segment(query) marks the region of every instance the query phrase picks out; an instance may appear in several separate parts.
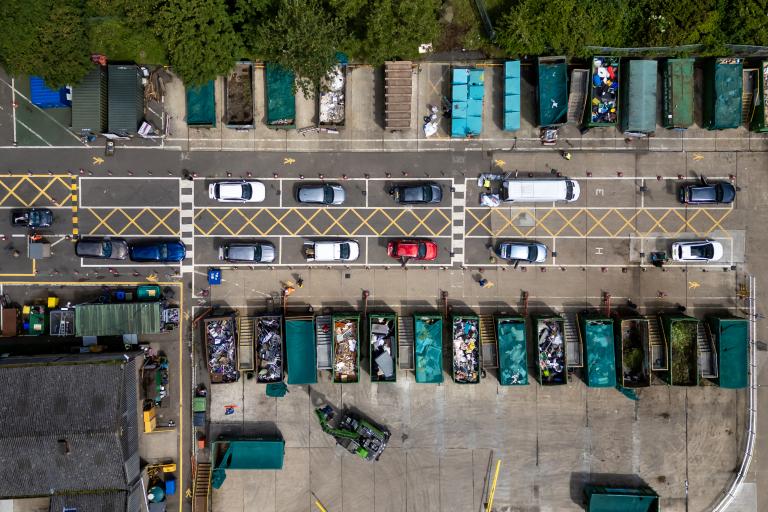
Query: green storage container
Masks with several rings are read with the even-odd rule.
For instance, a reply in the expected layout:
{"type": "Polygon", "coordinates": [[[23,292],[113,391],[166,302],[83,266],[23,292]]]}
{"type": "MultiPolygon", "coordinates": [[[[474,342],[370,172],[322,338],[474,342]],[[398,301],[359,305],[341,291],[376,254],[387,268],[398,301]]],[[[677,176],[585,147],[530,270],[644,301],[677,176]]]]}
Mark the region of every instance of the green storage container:
{"type": "Polygon", "coordinates": [[[499,367],[499,381],[502,386],[517,385],[528,385],[527,343],[525,318],[521,317],[497,317],[495,323],[498,349],[499,367]]]}
{"type": "Polygon", "coordinates": [[[397,374],[397,358],[398,350],[397,327],[397,315],[386,313],[382,314],[369,314],[369,328],[370,346],[369,355],[370,373],[372,382],[395,382],[397,374]]]}
{"type": "Polygon", "coordinates": [[[742,111],[742,93],[743,79],[742,75],[743,67],[741,59],[737,58],[715,58],[707,61],[704,70],[704,84],[703,115],[704,127],[710,130],[717,130],[737,128],[741,125],[742,111]]]}
{"type": "Polygon", "coordinates": [[[618,57],[606,56],[595,56],[592,60],[588,86],[587,105],[585,109],[583,123],[586,128],[616,126],[618,120],[620,93],[619,83],[620,79],[620,61],[618,57]]]}
{"type": "Polygon", "coordinates": [[[662,63],[662,118],[661,123],[664,128],[673,129],[687,129],[694,123],[694,59],[687,58],[685,59],[668,59],[662,63]]]}
{"type": "Polygon", "coordinates": [[[741,389],[747,386],[748,373],[749,324],[747,319],[732,317],[722,317],[713,315],[707,317],[707,324],[714,338],[719,366],[719,375],[716,381],[721,388],[741,389]]]}
{"type": "Polygon", "coordinates": [[[294,88],[295,76],[293,72],[282,67],[274,63],[269,62],[265,64],[265,80],[267,104],[266,123],[270,128],[281,129],[291,129],[295,128],[295,97],[294,88]]]}
{"type": "Polygon", "coordinates": [[[454,315],[452,319],[452,376],[455,383],[462,384],[476,384],[480,382],[480,354],[481,344],[479,324],[479,317],[472,315],[454,315]]]}
{"type": "Polygon", "coordinates": [[[660,512],[659,496],[649,487],[633,488],[623,488],[598,485],[587,485],[584,490],[587,512],[660,512]]]}
{"type": "Polygon", "coordinates": [[[532,316],[534,331],[537,357],[536,364],[537,369],[536,373],[537,379],[542,385],[556,385],[567,384],[568,373],[567,368],[567,357],[565,335],[565,323],[563,318],[557,315],[532,316]]]}
{"type": "Polygon", "coordinates": [[[583,346],[584,354],[582,359],[586,362],[585,379],[588,387],[616,387],[616,374],[614,344],[613,320],[604,316],[584,314],[579,314],[578,318],[581,335],[584,341],[583,346]]]}
{"type": "Polygon", "coordinates": [[[614,335],[616,346],[616,357],[617,381],[620,387],[629,388],[646,387],[650,385],[650,370],[649,363],[650,359],[649,320],[640,316],[618,317],[614,322],[614,335]]]}
{"type": "Polygon", "coordinates": [[[652,134],[656,128],[657,90],[657,62],[653,60],[630,60],[624,65],[625,78],[622,85],[622,95],[621,125],[624,132],[639,134],[652,134]]]}
{"type": "Polygon", "coordinates": [[[754,108],[750,123],[750,127],[753,131],[760,132],[768,132],[768,61],[762,61],[758,71],[758,79],[757,94],[754,100],[754,108]]]}
{"type": "Polygon", "coordinates": [[[332,347],[333,360],[332,364],[333,382],[338,383],[354,383],[359,382],[360,338],[360,315],[353,313],[347,314],[336,314],[332,316],[332,347]]]}
{"type": "Polygon", "coordinates": [[[314,325],[314,316],[304,317],[285,317],[285,326],[286,362],[287,365],[287,384],[313,384],[317,382],[317,361],[314,325]]]}
{"type": "Polygon", "coordinates": [[[567,121],[568,109],[568,80],[566,58],[562,56],[556,57],[539,57],[537,69],[538,83],[537,92],[538,114],[538,126],[558,126],[563,124],[567,121]]]}
{"type": "Polygon", "coordinates": [[[442,362],[442,349],[443,321],[441,315],[414,315],[414,354],[415,382],[420,383],[443,383],[442,362]]]}
{"type": "Polygon", "coordinates": [[[698,328],[699,320],[685,315],[663,314],[660,315],[663,334],[666,340],[669,352],[668,359],[670,369],[664,372],[665,379],[670,385],[689,386],[699,385],[698,350],[697,342],[698,336],[698,328]]]}
{"type": "Polygon", "coordinates": [[[197,87],[186,87],[186,106],[187,112],[186,119],[188,126],[199,127],[216,127],[215,96],[215,84],[214,80],[210,80],[206,83],[197,87]]]}

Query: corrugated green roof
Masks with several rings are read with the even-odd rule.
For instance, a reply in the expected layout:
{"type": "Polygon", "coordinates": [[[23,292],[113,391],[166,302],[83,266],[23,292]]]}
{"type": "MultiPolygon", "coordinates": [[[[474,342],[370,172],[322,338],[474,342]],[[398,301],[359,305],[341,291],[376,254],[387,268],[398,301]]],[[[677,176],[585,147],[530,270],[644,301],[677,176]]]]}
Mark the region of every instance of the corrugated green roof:
{"type": "Polygon", "coordinates": [[[748,366],[748,347],[749,337],[747,320],[740,318],[711,318],[710,322],[718,350],[719,368],[719,386],[725,388],[743,388],[747,386],[748,366]]]}
{"type": "Polygon", "coordinates": [[[139,68],[135,65],[108,65],[108,131],[114,133],[126,132],[133,133],[137,132],[140,123],[143,118],[144,105],[143,100],[143,90],[139,68]]]}
{"type": "Polygon", "coordinates": [[[161,304],[157,302],[143,302],[139,303],[91,304],[78,305],[75,309],[75,336],[99,336],[133,334],[156,334],[161,332],[161,304]]]}
{"type": "Polygon", "coordinates": [[[287,364],[288,384],[312,384],[317,382],[316,352],[314,330],[314,324],[312,319],[294,319],[286,318],[285,325],[286,360],[287,364]]]}
{"type": "Polygon", "coordinates": [[[663,65],[663,86],[662,125],[666,128],[688,128],[694,123],[694,59],[686,58],[684,59],[668,59],[663,65]]]}
{"type": "Polygon", "coordinates": [[[591,387],[614,387],[616,383],[613,320],[606,318],[581,318],[583,329],[585,357],[586,363],[586,375],[587,385],[591,387]]]}
{"type": "Polygon", "coordinates": [[[627,74],[628,80],[623,86],[626,97],[626,101],[621,112],[622,116],[622,123],[624,131],[642,133],[650,133],[656,130],[657,64],[656,60],[632,60],[627,63],[628,70],[627,74]]]}
{"type": "Polygon", "coordinates": [[[95,133],[103,132],[107,126],[107,79],[105,69],[100,66],[95,66],[80,83],[74,86],[72,90],[72,127],[74,131],[89,130],[95,133]]]}

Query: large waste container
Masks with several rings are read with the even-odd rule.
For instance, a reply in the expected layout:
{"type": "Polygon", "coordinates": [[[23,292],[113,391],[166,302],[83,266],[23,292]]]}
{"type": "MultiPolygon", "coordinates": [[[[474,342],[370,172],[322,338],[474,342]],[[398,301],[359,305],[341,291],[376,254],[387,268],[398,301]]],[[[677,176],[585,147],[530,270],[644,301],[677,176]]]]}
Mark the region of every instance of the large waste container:
{"type": "Polygon", "coordinates": [[[501,385],[528,385],[528,377],[526,325],[524,317],[498,317],[495,321],[498,346],[499,366],[499,381],[501,385]]]}
{"type": "Polygon", "coordinates": [[[654,133],[656,128],[657,92],[657,62],[653,60],[629,60],[624,67],[625,79],[622,85],[622,92],[621,127],[624,132],[631,135],[648,135],[654,133]]]}
{"type": "Polygon", "coordinates": [[[650,374],[649,363],[650,359],[649,324],[649,319],[638,316],[619,317],[615,323],[616,356],[617,376],[619,385],[626,388],[646,387],[650,385],[650,374]]]}
{"type": "Polygon", "coordinates": [[[520,129],[520,116],[521,88],[520,61],[507,61],[504,65],[504,108],[503,127],[504,131],[516,131],[520,129]]]}
{"type": "Polygon", "coordinates": [[[719,366],[719,374],[716,381],[720,387],[737,389],[747,387],[748,377],[749,323],[745,318],[712,315],[707,317],[707,322],[714,339],[719,366]]]}
{"type": "Polygon", "coordinates": [[[282,67],[275,63],[267,62],[265,65],[265,79],[267,106],[266,123],[270,128],[281,129],[291,129],[295,128],[295,95],[293,90],[295,77],[293,72],[282,67]]]}
{"type": "Polygon", "coordinates": [[[274,383],[283,381],[283,357],[284,347],[283,340],[282,317],[273,315],[255,317],[255,354],[257,377],[257,383],[274,383]]]}
{"type": "Polygon", "coordinates": [[[203,322],[205,337],[206,356],[210,377],[211,384],[236,382],[239,378],[239,372],[237,366],[236,330],[234,316],[217,317],[207,318],[203,322]]]}
{"type": "Polygon", "coordinates": [[[762,61],[758,70],[758,78],[757,93],[754,99],[754,108],[750,124],[750,128],[754,131],[759,132],[768,132],[768,61],[762,61]]]}
{"type": "Polygon", "coordinates": [[[557,315],[533,316],[533,322],[535,330],[537,351],[537,380],[543,385],[558,385],[567,383],[567,362],[565,340],[565,323],[563,318],[557,315]]]}
{"type": "Polygon", "coordinates": [[[215,80],[211,80],[200,86],[188,86],[186,89],[186,104],[187,114],[186,119],[188,126],[202,128],[215,127],[216,123],[215,96],[215,80]]]}
{"type": "Polygon", "coordinates": [[[253,91],[254,87],[253,76],[253,63],[246,61],[242,62],[237,62],[233,71],[228,74],[225,81],[225,91],[224,118],[226,127],[240,130],[254,128],[254,98],[253,91]]]}
{"type": "Polygon", "coordinates": [[[316,352],[313,316],[303,316],[299,317],[285,317],[285,324],[286,361],[287,365],[287,384],[313,384],[317,382],[316,352]]]}
{"type": "Polygon", "coordinates": [[[578,317],[580,333],[584,341],[583,346],[584,354],[583,358],[586,363],[585,378],[588,387],[614,387],[616,383],[616,376],[614,346],[613,320],[603,316],[584,314],[579,314],[578,317]]]}
{"type": "Polygon", "coordinates": [[[452,319],[452,374],[454,382],[461,384],[475,384],[480,382],[480,342],[479,317],[470,315],[454,315],[452,319]]]}
{"type": "Polygon", "coordinates": [[[396,374],[398,348],[397,331],[397,318],[396,314],[382,313],[380,314],[369,314],[369,325],[370,345],[369,358],[371,381],[376,382],[396,382],[396,374]]]}
{"type": "Polygon", "coordinates": [[[556,57],[539,57],[537,71],[538,81],[537,93],[538,113],[538,124],[543,127],[558,126],[566,123],[568,115],[568,83],[566,57],[561,56],[556,57]]]}
{"type": "Polygon", "coordinates": [[[360,314],[345,313],[332,315],[333,335],[332,339],[333,347],[333,381],[337,383],[353,383],[359,381],[360,337],[360,314]]]}
{"type": "Polygon", "coordinates": [[[689,386],[696,386],[699,382],[699,373],[697,352],[698,320],[685,315],[663,314],[660,316],[663,334],[666,339],[669,352],[669,369],[665,373],[665,379],[670,385],[689,386]]]}
{"type": "Polygon", "coordinates": [[[665,128],[674,129],[686,129],[694,123],[694,59],[688,58],[681,59],[668,59],[662,63],[662,118],[661,123],[665,128]]]}
{"type": "Polygon", "coordinates": [[[586,128],[615,126],[618,120],[620,93],[619,87],[620,75],[620,62],[618,57],[606,56],[597,56],[592,58],[591,71],[589,77],[588,92],[583,124],[586,128]]]}
{"type": "Polygon", "coordinates": [[[443,383],[442,364],[442,349],[443,321],[440,315],[414,315],[414,352],[415,382],[420,383],[443,383]]]}
{"type": "Polygon", "coordinates": [[[710,130],[718,130],[736,128],[740,127],[742,115],[742,90],[743,78],[742,74],[743,66],[740,58],[716,58],[707,60],[704,69],[704,82],[703,115],[704,127],[710,130]]]}

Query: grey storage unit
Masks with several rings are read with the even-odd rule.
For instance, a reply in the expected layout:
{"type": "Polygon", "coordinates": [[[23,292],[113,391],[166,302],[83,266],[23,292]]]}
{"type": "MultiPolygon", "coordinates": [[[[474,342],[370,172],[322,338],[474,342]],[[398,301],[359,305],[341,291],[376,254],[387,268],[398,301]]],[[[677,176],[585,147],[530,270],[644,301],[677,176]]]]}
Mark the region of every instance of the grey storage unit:
{"type": "Polygon", "coordinates": [[[72,90],[72,130],[78,134],[84,131],[89,131],[97,134],[105,131],[107,127],[107,75],[106,68],[102,66],[95,66],[72,90]]]}
{"type": "Polygon", "coordinates": [[[143,118],[144,106],[143,88],[139,68],[135,65],[108,65],[108,131],[112,133],[136,133],[143,118]]]}

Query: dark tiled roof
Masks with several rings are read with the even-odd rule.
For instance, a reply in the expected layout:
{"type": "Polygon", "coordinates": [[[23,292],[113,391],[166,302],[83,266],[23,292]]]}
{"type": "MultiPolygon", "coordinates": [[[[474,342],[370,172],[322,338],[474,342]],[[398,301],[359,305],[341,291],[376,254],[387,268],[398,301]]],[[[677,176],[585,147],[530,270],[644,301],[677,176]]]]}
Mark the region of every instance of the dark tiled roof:
{"type": "Polygon", "coordinates": [[[52,512],[60,512],[68,508],[76,510],[78,512],[113,512],[125,509],[126,503],[127,492],[121,491],[110,492],[86,494],[64,495],[57,495],[52,497],[49,510],[52,512]]]}

